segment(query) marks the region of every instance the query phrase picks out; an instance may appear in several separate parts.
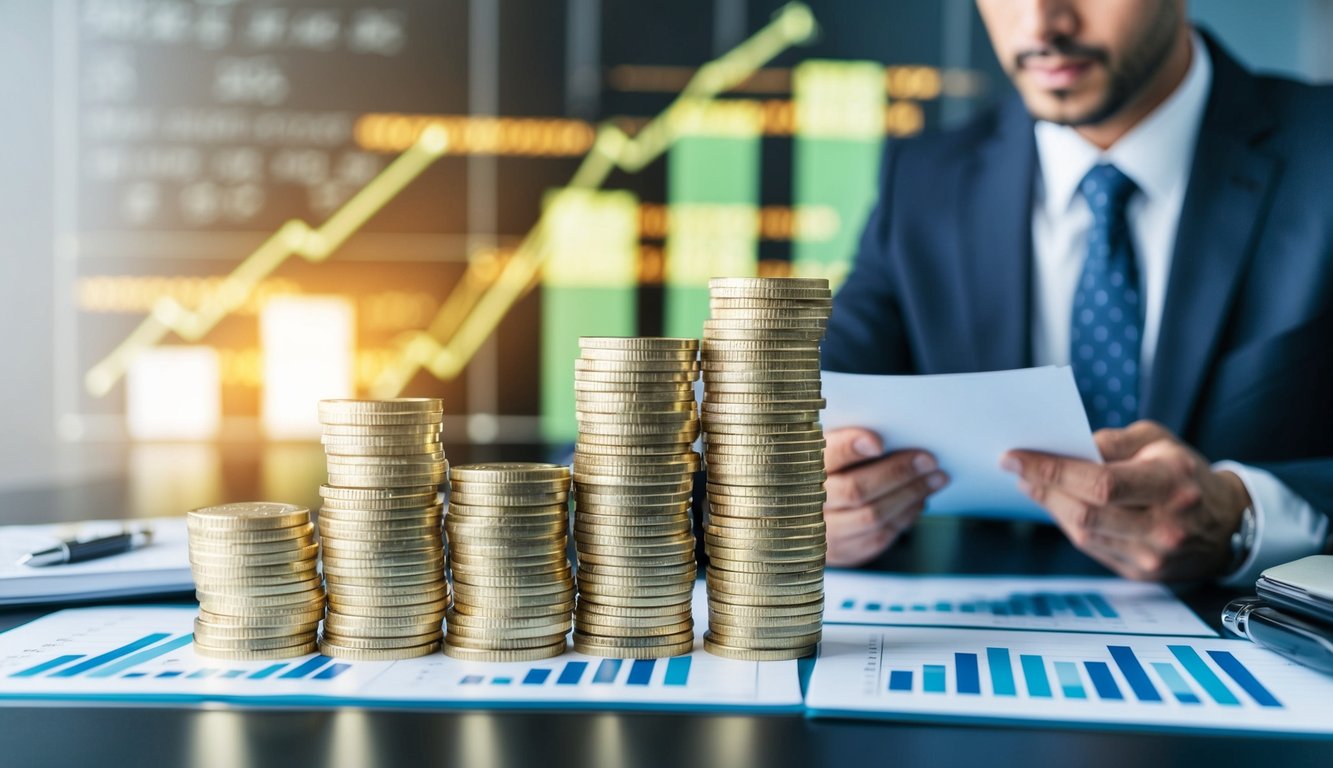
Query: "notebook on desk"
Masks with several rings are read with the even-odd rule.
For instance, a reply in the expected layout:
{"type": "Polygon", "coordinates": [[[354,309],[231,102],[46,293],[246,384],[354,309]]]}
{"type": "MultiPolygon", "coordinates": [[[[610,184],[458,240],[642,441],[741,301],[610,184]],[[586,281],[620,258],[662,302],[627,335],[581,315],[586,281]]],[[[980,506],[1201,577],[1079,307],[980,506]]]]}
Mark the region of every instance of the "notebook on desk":
{"type": "Polygon", "coordinates": [[[136,526],[150,525],[155,533],[151,544],[126,553],[79,563],[37,567],[22,566],[17,562],[24,554],[47,548],[64,539],[93,537],[117,533],[124,527],[124,521],[92,521],[83,523],[0,527],[0,606],[80,602],[134,596],[183,593],[193,591],[194,585],[189,566],[185,518],[157,518],[133,520],[136,526]]]}

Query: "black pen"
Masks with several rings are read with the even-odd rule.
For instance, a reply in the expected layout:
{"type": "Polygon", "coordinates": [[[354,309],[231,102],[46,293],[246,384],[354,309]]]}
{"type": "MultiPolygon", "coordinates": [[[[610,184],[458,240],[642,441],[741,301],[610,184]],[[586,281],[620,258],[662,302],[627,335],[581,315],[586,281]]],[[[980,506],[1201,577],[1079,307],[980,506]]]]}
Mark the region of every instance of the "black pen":
{"type": "Polygon", "coordinates": [[[1259,598],[1243,598],[1232,601],[1223,609],[1222,623],[1230,631],[1243,637],[1294,662],[1333,675],[1333,642],[1329,630],[1320,628],[1306,621],[1287,615],[1268,606],[1259,598]]]}
{"type": "Polygon", "coordinates": [[[57,546],[25,555],[19,559],[18,564],[34,567],[80,562],[120,554],[146,545],[152,541],[152,529],[139,529],[114,535],[85,540],[68,540],[60,542],[57,546]]]}

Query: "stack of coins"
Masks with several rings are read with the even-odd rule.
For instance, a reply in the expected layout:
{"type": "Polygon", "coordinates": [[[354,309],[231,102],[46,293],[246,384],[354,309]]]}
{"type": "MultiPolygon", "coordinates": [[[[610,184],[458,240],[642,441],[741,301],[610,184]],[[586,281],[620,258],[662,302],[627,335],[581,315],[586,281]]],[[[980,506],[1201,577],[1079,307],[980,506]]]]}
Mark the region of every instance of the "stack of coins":
{"type": "Polygon", "coordinates": [[[444,653],[458,659],[477,661],[531,661],[559,655],[565,651],[574,600],[573,580],[567,554],[570,471],[568,466],[534,463],[490,463],[453,467],[446,524],[454,603],[448,614],[444,653]]]}
{"type": "Polygon", "coordinates": [[[328,594],[328,608],[319,650],[327,655],[358,660],[386,660],[410,658],[439,651],[442,638],[442,623],[448,600],[438,486],[445,480],[448,467],[440,441],[442,401],[430,398],[404,398],[378,401],[325,400],[318,403],[328,470],[328,484],[320,489],[324,500],[318,521],[323,551],[323,568],[328,594]]]}
{"type": "Polygon", "coordinates": [[[689,653],[694,641],[691,601],[696,570],[690,509],[694,474],[700,465],[692,446],[699,429],[693,386],[698,376],[698,340],[666,338],[583,338],[574,376],[579,433],[574,462],[576,508],[575,525],[579,593],[574,636],[574,649],[587,654],[632,658],[653,658],[689,653]]]}
{"type": "Polygon", "coordinates": [[[194,623],[194,646],[199,655],[235,660],[283,658],[315,652],[318,623],[324,614],[325,596],[317,572],[317,548],[308,508],[287,504],[264,502],[248,502],[194,509],[187,516],[189,558],[201,611],[194,623]]]}
{"type": "Polygon", "coordinates": [[[704,647],[716,655],[753,660],[793,659],[813,653],[821,635],[825,552],[823,435],[818,419],[822,406],[819,348],[831,309],[831,295],[827,280],[791,278],[723,278],[710,281],[710,319],[706,321],[702,349],[704,396],[701,417],[705,434],[709,508],[704,547],[708,555],[709,628],[704,647]]]}

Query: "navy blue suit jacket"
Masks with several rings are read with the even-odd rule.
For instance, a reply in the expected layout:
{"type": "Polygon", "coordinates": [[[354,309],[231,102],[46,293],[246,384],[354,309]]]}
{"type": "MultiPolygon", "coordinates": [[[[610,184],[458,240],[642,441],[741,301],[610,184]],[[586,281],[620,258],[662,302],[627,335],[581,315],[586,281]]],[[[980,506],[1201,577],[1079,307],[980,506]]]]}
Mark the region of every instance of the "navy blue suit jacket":
{"type": "MultiPolygon", "coordinates": [[[[1212,461],[1230,459],[1266,468],[1326,515],[1333,511],[1333,89],[1251,74],[1210,39],[1214,75],[1180,218],[1152,378],[1144,383],[1140,417],[1161,422],[1212,461]]],[[[869,218],[851,274],[837,295],[823,354],[825,369],[861,373],[926,374],[1010,369],[1031,365],[1031,214],[1037,161],[1032,119],[1016,96],[960,130],[890,143],[885,152],[879,202],[869,218]]]]}

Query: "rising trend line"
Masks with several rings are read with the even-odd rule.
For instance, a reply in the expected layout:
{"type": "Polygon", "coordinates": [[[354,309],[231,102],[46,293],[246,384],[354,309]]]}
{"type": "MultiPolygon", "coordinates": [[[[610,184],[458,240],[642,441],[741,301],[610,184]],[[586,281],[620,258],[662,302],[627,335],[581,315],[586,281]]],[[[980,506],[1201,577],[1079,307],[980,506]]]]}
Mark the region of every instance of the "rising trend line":
{"type": "MultiPolygon", "coordinates": [[[[398,396],[418,370],[424,368],[441,381],[456,377],[513,306],[536,283],[546,256],[546,216],[544,212],[490,284],[474,277],[472,264],[458,287],[449,296],[428,329],[410,334],[402,347],[399,359],[385,370],[372,389],[372,397],[382,398],[398,396]]],[[[633,137],[613,125],[603,125],[585,158],[566,187],[590,189],[599,188],[614,169],[635,173],[663,154],[678,137],[677,114],[692,103],[710,99],[744,82],[765,64],[789,48],[809,40],[817,30],[811,10],[801,2],[785,5],[770,23],[728,53],[700,68],[677,98],[633,137]]]]}
{"type": "Polygon", "coordinates": [[[424,131],[420,138],[337,210],[317,229],[298,219],[289,220],[238,265],[215,291],[205,296],[195,310],[188,309],[171,297],[162,297],[155,302],[149,315],[109,354],[86,372],[84,385],[93,397],[105,396],[125,374],[134,357],[143,350],[158,344],[171,332],[188,341],[198,341],[230,313],[244,304],[261,281],[294,255],[312,262],[324,261],[369,219],[447,151],[447,135],[442,128],[435,127],[424,131]]]}

